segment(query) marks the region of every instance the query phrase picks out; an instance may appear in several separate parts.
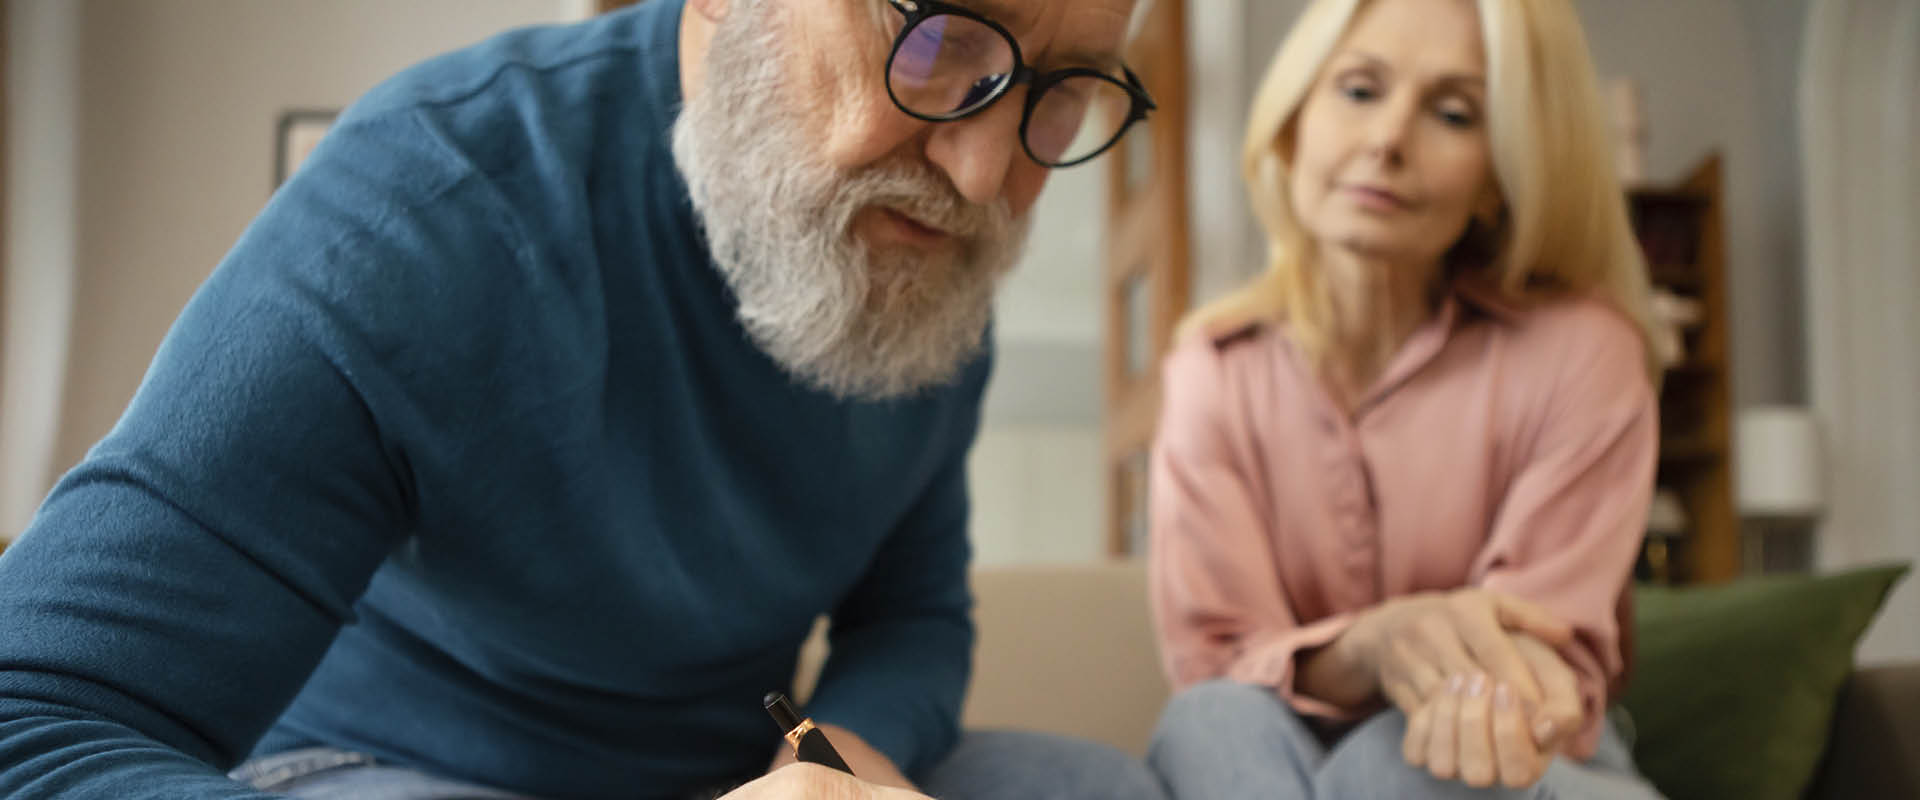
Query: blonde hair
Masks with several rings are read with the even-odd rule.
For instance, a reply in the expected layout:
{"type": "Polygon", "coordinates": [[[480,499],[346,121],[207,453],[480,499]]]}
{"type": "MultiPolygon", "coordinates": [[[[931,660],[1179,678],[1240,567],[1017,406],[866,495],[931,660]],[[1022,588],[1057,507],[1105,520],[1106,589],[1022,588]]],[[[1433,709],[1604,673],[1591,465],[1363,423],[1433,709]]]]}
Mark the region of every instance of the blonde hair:
{"type": "MultiPolygon", "coordinates": [[[[1492,257],[1476,269],[1501,296],[1521,304],[1570,295],[1592,295],[1610,303],[1635,324],[1647,344],[1648,369],[1657,371],[1646,265],[1627,216],[1624,195],[1613,166],[1606,120],[1585,37],[1568,0],[1477,0],[1489,72],[1489,133],[1495,181],[1506,206],[1505,222],[1486,234],[1492,257]]],[[[1269,253],[1266,271],[1235,291],[1190,313],[1180,327],[1183,336],[1198,328],[1220,334],[1251,323],[1284,319],[1295,342],[1316,361],[1326,356],[1329,310],[1308,259],[1311,249],[1288,197],[1289,151],[1299,107],[1365,0],[1315,0],[1301,15],[1271,63],[1251,109],[1243,153],[1243,172],[1253,209],[1265,230],[1269,253]]]]}

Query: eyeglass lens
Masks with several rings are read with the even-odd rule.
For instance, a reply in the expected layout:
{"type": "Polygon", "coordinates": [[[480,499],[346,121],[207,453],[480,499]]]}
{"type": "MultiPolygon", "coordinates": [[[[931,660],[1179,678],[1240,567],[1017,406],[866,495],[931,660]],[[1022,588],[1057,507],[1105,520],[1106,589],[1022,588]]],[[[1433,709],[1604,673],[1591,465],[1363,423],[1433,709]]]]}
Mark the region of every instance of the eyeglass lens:
{"type": "MultiPolygon", "coordinates": [[[[889,89],[900,106],[920,117],[939,120],[956,119],[973,113],[1006,91],[1014,73],[1016,57],[1013,44],[999,31],[975,19],[950,14],[936,14],[921,20],[902,36],[888,72],[889,89]]],[[[1117,82],[1087,75],[1074,75],[1046,86],[1027,120],[1024,132],[1026,144],[1033,157],[1047,164],[1069,163],[1089,156],[1108,146],[1124,127],[1132,96],[1117,82]]]]}

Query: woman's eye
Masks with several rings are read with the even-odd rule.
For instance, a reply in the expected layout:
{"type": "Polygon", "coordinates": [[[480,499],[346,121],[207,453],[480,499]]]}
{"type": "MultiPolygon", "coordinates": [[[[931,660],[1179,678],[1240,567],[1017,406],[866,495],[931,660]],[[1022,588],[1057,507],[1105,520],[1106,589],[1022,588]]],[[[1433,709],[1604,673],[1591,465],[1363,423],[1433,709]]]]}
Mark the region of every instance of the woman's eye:
{"type": "Polygon", "coordinates": [[[1341,93],[1349,99],[1358,102],[1363,102],[1371,100],[1377,97],[1377,93],[1372,87],[1364,85],[1348,85],[1340,89],[1341,93]]]}
{"type": "Polygon", "coordinates": [[[1457,128],[1470,128],[1477,124],[1477,116],[1473,110],[1459,103],[1450,102],[1435,108],[1434,114],[1446,125],[1457,128]]]}

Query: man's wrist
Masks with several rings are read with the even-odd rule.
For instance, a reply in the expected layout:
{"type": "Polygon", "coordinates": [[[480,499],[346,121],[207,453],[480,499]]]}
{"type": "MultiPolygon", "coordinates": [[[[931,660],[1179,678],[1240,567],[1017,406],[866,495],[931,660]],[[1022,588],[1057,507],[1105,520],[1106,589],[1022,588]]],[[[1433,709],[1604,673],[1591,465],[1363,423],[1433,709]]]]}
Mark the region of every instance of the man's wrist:
{"type": "MultiPolygon", "coordinates": [[[[816,722],[817,727],[851,768],[855,776],[866,782],[918,791],[904,775],[894,762],[851,730],[835,724],[816,722]]],[[[797,760],[793,748],[781,746],[768,771],[778,769],[797,760]]]]}
{"type": "Polygon", "coordinates": [[[893,761],[850,729],[829,723],[820,723],[820,727],[853,770],[856,775],[869,782],[881,785],[918,790],[893,761]]]}

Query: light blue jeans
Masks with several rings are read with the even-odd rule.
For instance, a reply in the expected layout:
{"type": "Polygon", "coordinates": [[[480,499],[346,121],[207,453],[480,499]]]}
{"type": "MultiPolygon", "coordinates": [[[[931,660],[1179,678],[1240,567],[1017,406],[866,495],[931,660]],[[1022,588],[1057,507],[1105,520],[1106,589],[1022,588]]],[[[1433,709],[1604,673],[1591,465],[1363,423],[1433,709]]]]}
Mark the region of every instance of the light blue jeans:
{"type": "Polygon", "coordinates": [[[1407,764],[1401,755],[1406,719],[1397,709],[1378,713],[1328,747],[1272,690],[1224,680],[1198,684],[1176,695],[1164,711],[1148,754],[1148,764],[1163,780],[1173,800],[1237,800],[1255,798],[1276,800],[1437,798],[1467,800],[1509,800],[1551,798],[1574,800],[1656,800],[1661,796],[1634,771],[1629,750],[1611,724],[1606,727],[1594,758],[1585,763],[1557,757],[1535,787],[1475,789],[1457,781],[1443,781],[1407,764]]]}
{"type": "MultiPolygon", "coordinates": [[[[917,781],[924,792],[942,800],[1165,800],[1164,789],[1143,763],[1115,749],[1087,741],[1051,735],[1009,731],[966,732],[953,753],[917,781]]],[[[364,755],[331,748],[311,748],[272,755],[250,761],[230,773],[230,777],[258,788],[308,800],[535,800],[526,796],[461,782],[397,766],[381,764],[364,755]]],[[[711,798],[717,791],[699,796],[711,798]]]]}

